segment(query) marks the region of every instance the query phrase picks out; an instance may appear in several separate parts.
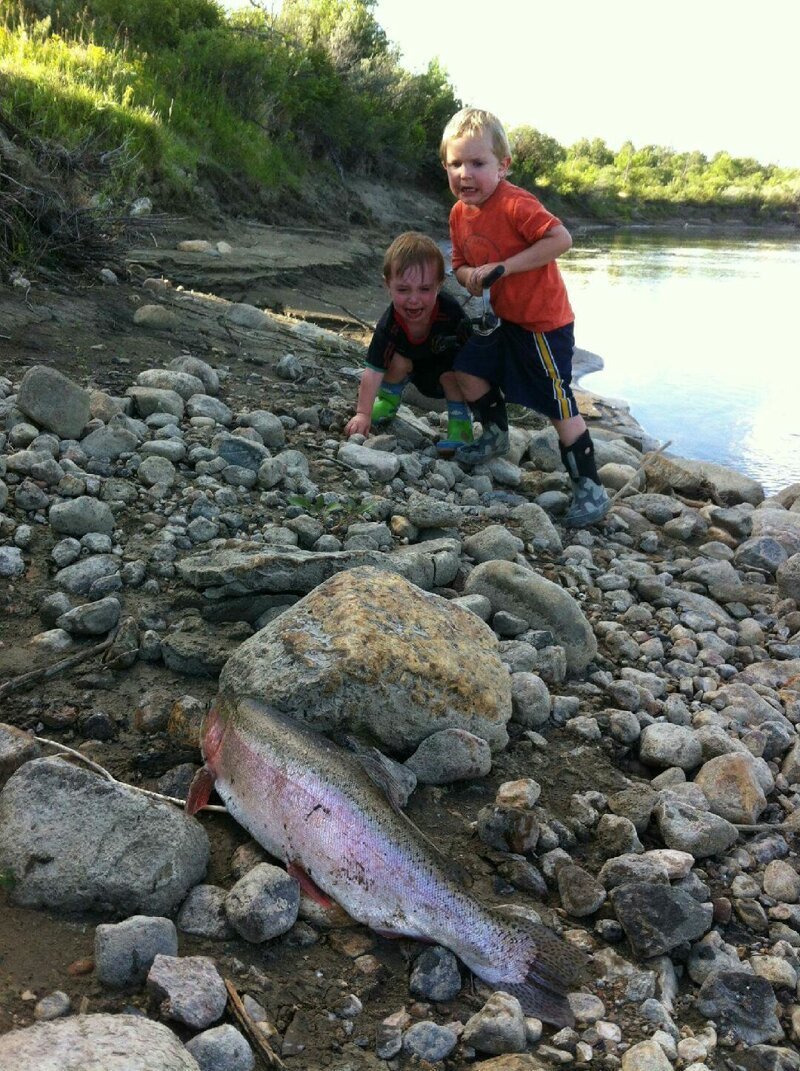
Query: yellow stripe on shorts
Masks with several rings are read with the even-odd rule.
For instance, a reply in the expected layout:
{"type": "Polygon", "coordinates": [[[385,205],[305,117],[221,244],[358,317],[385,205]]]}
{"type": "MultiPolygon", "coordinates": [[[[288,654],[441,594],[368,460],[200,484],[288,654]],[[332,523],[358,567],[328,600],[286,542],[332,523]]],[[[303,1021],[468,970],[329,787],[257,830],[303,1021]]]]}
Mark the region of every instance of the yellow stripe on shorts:
{"type": "Polygon", "coordinates": [[[544,333],[534,332],[537,353],[547,376],[552,381],[554,396],[559,406],[561,419],[567,419],[571,416],[569,400],[566,396],[561,378],[544,333]]]}

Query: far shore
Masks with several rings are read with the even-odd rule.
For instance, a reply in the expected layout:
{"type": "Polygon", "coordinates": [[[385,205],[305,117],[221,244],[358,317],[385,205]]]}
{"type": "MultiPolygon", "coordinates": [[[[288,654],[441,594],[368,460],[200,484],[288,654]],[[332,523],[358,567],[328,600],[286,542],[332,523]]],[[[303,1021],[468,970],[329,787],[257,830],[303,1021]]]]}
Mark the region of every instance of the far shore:
{"type": "Polygon", "coordinates": [[[590,219],[566,217],[565,224],[574,236],[600,231],[622,233],[667,233],[671,235],[686,234],[709,237],[718,235],[727,238],[782,238],[797,239],[800,235],[800,223],[779,223],[775,222],[753,223],[744,220],[716,221],[709,219],[688,220],[678,219],[655,221],[599,221],[590,219]]]}

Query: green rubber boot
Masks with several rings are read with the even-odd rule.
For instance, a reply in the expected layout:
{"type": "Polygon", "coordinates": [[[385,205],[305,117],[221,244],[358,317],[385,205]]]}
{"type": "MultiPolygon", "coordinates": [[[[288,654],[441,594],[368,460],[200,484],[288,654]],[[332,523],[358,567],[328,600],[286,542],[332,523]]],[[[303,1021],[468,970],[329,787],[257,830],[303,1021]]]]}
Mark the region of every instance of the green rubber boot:
{"type": "Polygon", "coordinates": [[[460,418],[450,417],[448,420],[447,437],[437,442],[437,451],[441,457],[451,457],[459,447],[473,442],[473,433],[472,422],[470,418],[460,418]]]}
{"type": "Polygon", "coordinates": [[[395,417],[401,401],[401,394],[395,394],[381,388],[373,405],[372,413],[371,417],[372,423],[377,425],[386,423],[390,421],[395,417]]]}
{"type": "Polygon", "coordinates": [[[471,443],[473,440],[473,430],[471,418],[456,418],[452,417],[448,419],[447,440],[459,443],[471,443]]]}

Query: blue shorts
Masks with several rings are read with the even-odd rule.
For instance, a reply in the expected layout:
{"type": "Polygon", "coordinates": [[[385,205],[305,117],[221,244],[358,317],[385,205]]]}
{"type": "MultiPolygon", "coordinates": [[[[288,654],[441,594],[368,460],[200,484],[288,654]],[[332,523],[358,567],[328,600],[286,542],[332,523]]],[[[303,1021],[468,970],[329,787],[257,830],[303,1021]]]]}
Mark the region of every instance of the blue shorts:
{"type": "Polygon", "coordinates": [[[454,370],[479,377],[500,388],[506,401],[533,409],[549,418],[566,419],[578,415],[579,410],[570,385],[572,376],[572,358],[574,350],[574,323],[546,332],[534,332],[503,320],[500,327],[490,336],[472,335],[454,360],[454,370]]]}

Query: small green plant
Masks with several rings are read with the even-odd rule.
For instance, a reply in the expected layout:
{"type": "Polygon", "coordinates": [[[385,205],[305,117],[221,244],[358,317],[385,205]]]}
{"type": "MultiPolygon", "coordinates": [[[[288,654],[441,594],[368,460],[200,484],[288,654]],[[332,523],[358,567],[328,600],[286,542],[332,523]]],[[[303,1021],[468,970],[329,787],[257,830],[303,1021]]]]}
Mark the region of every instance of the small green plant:
{"type": "Polygon", "coordinates": [[[0,869],[0,890],[6,890],[10,891],[15,886],[15,879],[13,873],[7,869],[0,869]]]}
{"type": "Polygon", "coordinates": [[[321,521],[328,530],[335,531],[345,528],[358,519],[368,515],[373,503],[360,501],[350,497],[337,499],[333,501],[326,501],[325,495],[319,494],[313,497],[302,495],[294,495],[289,497],[289,503],[299,507],[311,516],[321,521]]]}

